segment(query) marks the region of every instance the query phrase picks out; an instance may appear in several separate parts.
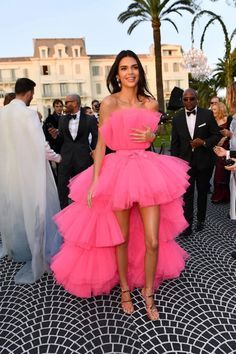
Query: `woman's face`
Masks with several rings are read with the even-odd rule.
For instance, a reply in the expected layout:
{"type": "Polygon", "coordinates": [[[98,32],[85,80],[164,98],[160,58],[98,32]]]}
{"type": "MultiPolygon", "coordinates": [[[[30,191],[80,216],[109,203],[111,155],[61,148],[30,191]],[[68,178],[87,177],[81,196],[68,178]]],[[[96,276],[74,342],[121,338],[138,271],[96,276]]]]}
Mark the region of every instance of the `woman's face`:
{"type": "Polygon", "coordinates": [[[137,62],[133,57],[124,57],[120,62],[119,64],[118,71],[117,79],[120,81],[121,87],[136,87],[139,81],[139,70],[137,62]]]}
{"type": "Polygon", "coordinates": [[[217,117],[219,114],[219,108],[215,103],[212,108],[212,110],[214,117],[217,117]]]}

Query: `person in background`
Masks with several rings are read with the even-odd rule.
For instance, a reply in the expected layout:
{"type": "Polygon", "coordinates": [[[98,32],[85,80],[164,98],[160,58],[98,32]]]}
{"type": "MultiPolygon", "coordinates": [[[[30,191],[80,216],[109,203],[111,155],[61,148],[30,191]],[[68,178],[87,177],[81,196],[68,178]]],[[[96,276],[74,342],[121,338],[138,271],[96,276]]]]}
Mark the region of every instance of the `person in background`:
{"type": "MultiPolygon", "coordinates": [[[[223,159],[221,163],[224,163],[225,159],[228,160],[232,158],[236,158],[236,104],[231,103],[231,107],[232,119],[230,126],[230,132],[226,131],[226,135],[230,140],[229,139],[230,145],[230,150],[228,149],[227,151],[224,147],[216,146],[215,145],[214,151],[218,157],[219,158],[223,159]]],[[[235,165],[233,168],[226,166],[228,167],[225,167],[226,170],[231,172],[230,177],[230,207],[229,216],[231,220],[236,220],[236,178],[235,165]]]]}
{"type": "Polygon", "coordinates": [[[52,220],[52,216],[60,210],[57,191],[50,167],[46,159],[60,162],[60,156],[54,152],[46,142],[39,120],[37,112],[28,107],[33,98],[35,83],[27,78],[21,78],[16,81],[15,88],[16,98],[1,109],[0,114],[0,227],[2,242],[1,257],[6,255],[15,262],[24,262],[23,266],[16,274],[14,279],[17,284],[32,283],[39,279],[45,272],[49,271],[49,264],[52,256],[58,249],[61,243],[61,239],[52,220]]]}
{"type": "Polygon", "coordinates": [[[84,108],[83,106],[84,113],[87,115],[94,116],[94,112],[91,107],[87,106],[85,106],[84,108]]]}
{"type": "Polygon", "coordinates": [[[99,120],[99,116],[100,102],[98,100],[94,99],[91,103],[93,112],[97,120],[98,122],[99,120]]]}
{"type": "Polygon", "coordinates": [[[62,100],[56,98],[53,102],[53,109],[54,109],[53,113],[48,116],[45,120],[43,124],[43,129],[45,136],[46,140],[54,151],[58,153],[60,152],[60,143],[52,137],[48,130],[51,128],[58,129],[59,125],[59,121],[62,116],[63,108],[64,106],[62,100]]]}
{"type": "Polygon", "coordinates": [[[89,297],[109,293],[113,287],[119,283],[121,290],[121,307],[125,314],[130,315],[135,311],[130,292],[136,287],[142,287],[141,293],[145,303],[147,315],[151,321],[158,320],[159,314],[154,301],[154,291],[163,280],[178,277],[184,268],[188,254],[177,245],[175,238],[186,226],[182,208],[182,196],[188,185],[187,165],[183,160],[146,151],[154,139],[160,116],[157,102],[148,90],[144,70],[137,55],[129,50],[123,50],[116,57],[107,79],[107,86],[111,94],[102,101],[100,109],[99,136],[94,156],[94,165],[74,178],[70,185],[70,196],[75,201],[54,218],[66,241],[52,263],[52,269],[57,282],[64,286],[66,290],[79,297],[89,297]],[[106,145],[115,151],[105,156],[106,145]]]}
{"type": "MultiPolygon", "coordinates": [[[[214,183],[214,190],[211,199],[212,203],[217,204],[222,203],[229,202],[230,198],[229,183],[230,178],[230,174],[224,167],[224,161],[221,157],[216,159],[213,185],[214,183]]],[[[222,137],[221,138],[217,145],[222,147],[227,150],[229,149],[229,139],[228,137],[230,133],[229,129],[232,118],[231,116],[227,116],[226,106],[221,102],[213,104],[212,111],[215,119],[218,126],[219,126],[222,137]]]]}
{"type": "MultiPolygon", "coordinates": [[[[47,142],[48,140],[48,142],[50,146],[56,153],[60,153],[60,150],[61,146],[60,142],[53,138],[49,131],[51,128],[58,130],[59,124],[59,120],[62,118],[63,114],[63,110],[64,106],[62,100],[56,98],[53,102],[53,113],[48,116],[43,123],[43,129],[45,136],[47,142]]],[[[58,184],[58,164],[53,161],[50,161],[50,163],[54,177],[56,184],[58,184]]]]}
{"type": "Polygon", "coordinates": [[[95,149],[97,141],[98,131],[97,121],[95,117],[86,115],[81,107],[81,100],[79,95],[75,94],[71,94],[66,97],[65,101],[66,111],[66,115],[60,120],[59,129],[49,128],[49,132],[56,141],[61,147],[60,151],[62,158],[62,160],[58,168],[58,190],[61,208],[65,208],[69,203],[68,195],[69,191],[68,186],[70,179],[87,168],[93,163],[92,152],[95,149]],[[90,145],[88,139],[90,132],[92,137],[90,145]]]}
{"type": "Polygon", "coordinates": [[[200,231],[204,229],[205,223],[207,204],[207,197],[209,185],[213,170],[215,161],[215,157],[212,149],[217,144],[221,137],[218,126],[215,120],[211,110],[200,108],[197,104],[197,94],[195,90],[188,88],[183,92],[183,99],[184,109],[180,110],[173,118],[171,145],[171,155],[181,158],[189,163],[191,168],[189,172],[190,178],[190,184],[184,196],[184,215],[189,224],[188,228],[181,234],[186,237],[192,235],[194,204],[194,200],[195,184],[197,191],[197,220],[196,231],[200,231]]]}
{"type": "Polygon", "coordinates": [[[7,93],[4,97],[3,106],[4,104],[4,106],[10,103],[16,96],[17,95],[13,92],[9,92],[11,93],[7,93]]]}
{"type": "Polygon", "coordinates": [[[219,97],[215,96],[214,96],[212,97],[211,97],[210,101],[210,105],[209,109],[212,109],[215,103],[219,103],[220,101],[219,97]]]}
{"type": "MultiPolygon", "coordinates": [[[[231,216],[235,216],[236,200],[236,192],[235,194],[236,188],[236,159],[232,159],[235,161],[233,165],[231,166],[226,166],[225,168],[229,171],[231,172],[231,187],[233,188],[232,193],[233,193],[231,201],[230,216],[231,216]],[[234,215],[231,214],[234,212],[234,215]]],[[[231,254],[232,258],[236,259],[236,251],[233,251],[231,254]]],[[[236,218],[233,218],[231,217],[231,219],[235,220],[236,218]]],[[[236,150],[235,152],[235,158],[236,156],[236,150]]]]}

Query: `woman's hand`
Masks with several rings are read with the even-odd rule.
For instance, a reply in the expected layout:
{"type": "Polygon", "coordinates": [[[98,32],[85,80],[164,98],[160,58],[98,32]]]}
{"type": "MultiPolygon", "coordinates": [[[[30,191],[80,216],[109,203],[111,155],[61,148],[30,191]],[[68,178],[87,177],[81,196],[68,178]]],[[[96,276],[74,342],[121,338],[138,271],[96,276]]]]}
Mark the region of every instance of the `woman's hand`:
{"type": "Polygon", "coordinates": [[[155,140],[156,136],[155,134],[149,126],[144,126],[144,128],[143,130],[139,129],[133,129],[131,130],[134,132],[130,133],[130,135],[132,141],[141,142],[152,142],[155,140]]]}
{"type": "Polygon", "coordinates": [[[213,149],[213,150],[218,157],[225,157],[226,155],[226,151],[228,151],[223,148],[219,146],[215,146],[213,149]]]}
{"type": "Polygon", "coordinates": [[[88,191],[87,196],[87,205],[90,209],[92,206],[92,201],[94,194],[94,189],[96,184],[95,180],[94,183],[93,181],[88,191]]]}
{"type": "Polygon", "coordinates": [[[231,138],[232,134],[230,130],[226,129],[222,129],[221,131],[220,129],[221,134],[225,137],[227,138],[231,138]]]}

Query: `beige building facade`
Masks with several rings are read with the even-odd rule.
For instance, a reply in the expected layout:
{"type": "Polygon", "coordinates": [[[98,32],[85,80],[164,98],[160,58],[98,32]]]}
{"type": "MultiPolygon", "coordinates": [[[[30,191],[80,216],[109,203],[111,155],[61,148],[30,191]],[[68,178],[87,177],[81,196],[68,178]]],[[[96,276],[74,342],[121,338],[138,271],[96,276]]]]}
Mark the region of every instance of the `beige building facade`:
{"type": "MultiPolygon", "coordinates": [[[[34,53],[32,57],[22,57],[0,58],[0,106],[2,106],[4,97],[6,93],[14,91],[15,80],[21,77],[27,77],[36,82],[35,94],[31,106],[41,112],[45,118],[52,107],[52,102],[55,98],[59,98],[64,101],[66,95],[73,93],[78,93],[81,97],[82,101],[82,105],[91,105],[91,101],[96,98],[100,101],[109,94],[106,85],[106,78],[110,68],[115,59],[115,55],[88,55],[86,51],[85,39],[81,38],[52,38],[48,39],[34,39],[34,53]]],[[[162,44],[162,64],[165,102],[168,103],[171,91],[175,85],[183,89],[188,88],[188,72],[182,67],[183,57],[181,46],[177,45],[162,44]]],[[[155,69],[155,60],[152,45],[148,54],[141,54],[137,53],[145,70],[150,91],[156,96],[155,69]]]]}

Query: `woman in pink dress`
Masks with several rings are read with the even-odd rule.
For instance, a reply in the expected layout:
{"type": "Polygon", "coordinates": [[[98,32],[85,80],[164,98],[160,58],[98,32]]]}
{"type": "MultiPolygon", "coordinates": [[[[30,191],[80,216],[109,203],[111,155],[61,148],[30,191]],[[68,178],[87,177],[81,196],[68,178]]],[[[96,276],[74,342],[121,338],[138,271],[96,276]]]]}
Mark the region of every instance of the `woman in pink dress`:
{"type": "Polygon", "coordinates": [[[153,292],[163,280],[178,277],[185,266],[185,259],[189,256],[175,241],[175,237],[187,227],[187,223],[183,216],[182,197],[188,185],[188,166],[186,162],[174,157],[160,155],[146,150],[154,139],[160,117],[157,102],[148,90],[144,70],[137,55],[128,49],[118,54],[107,78],[107,85],[111,94],[102,101],[100,111],[98,143],[94,155],[94,165],[71,180],[70,187],[70,197],[74,202],[55,216],[55,220],[64,239],[64,244],[51,265],[55,278],[68,292],[80,297],[88,297],[109,293],[113,287],[119,283],[121,288],[121,307],[126,314],[133,314],[134,308],[130,292],[136,287],[142,287],[141,293],[145,301],[147,314],[151,320],[158,320],[159,314],[154,302],[153,292]],[[106,145],[115,152],[105,155],[106,145]]]}

